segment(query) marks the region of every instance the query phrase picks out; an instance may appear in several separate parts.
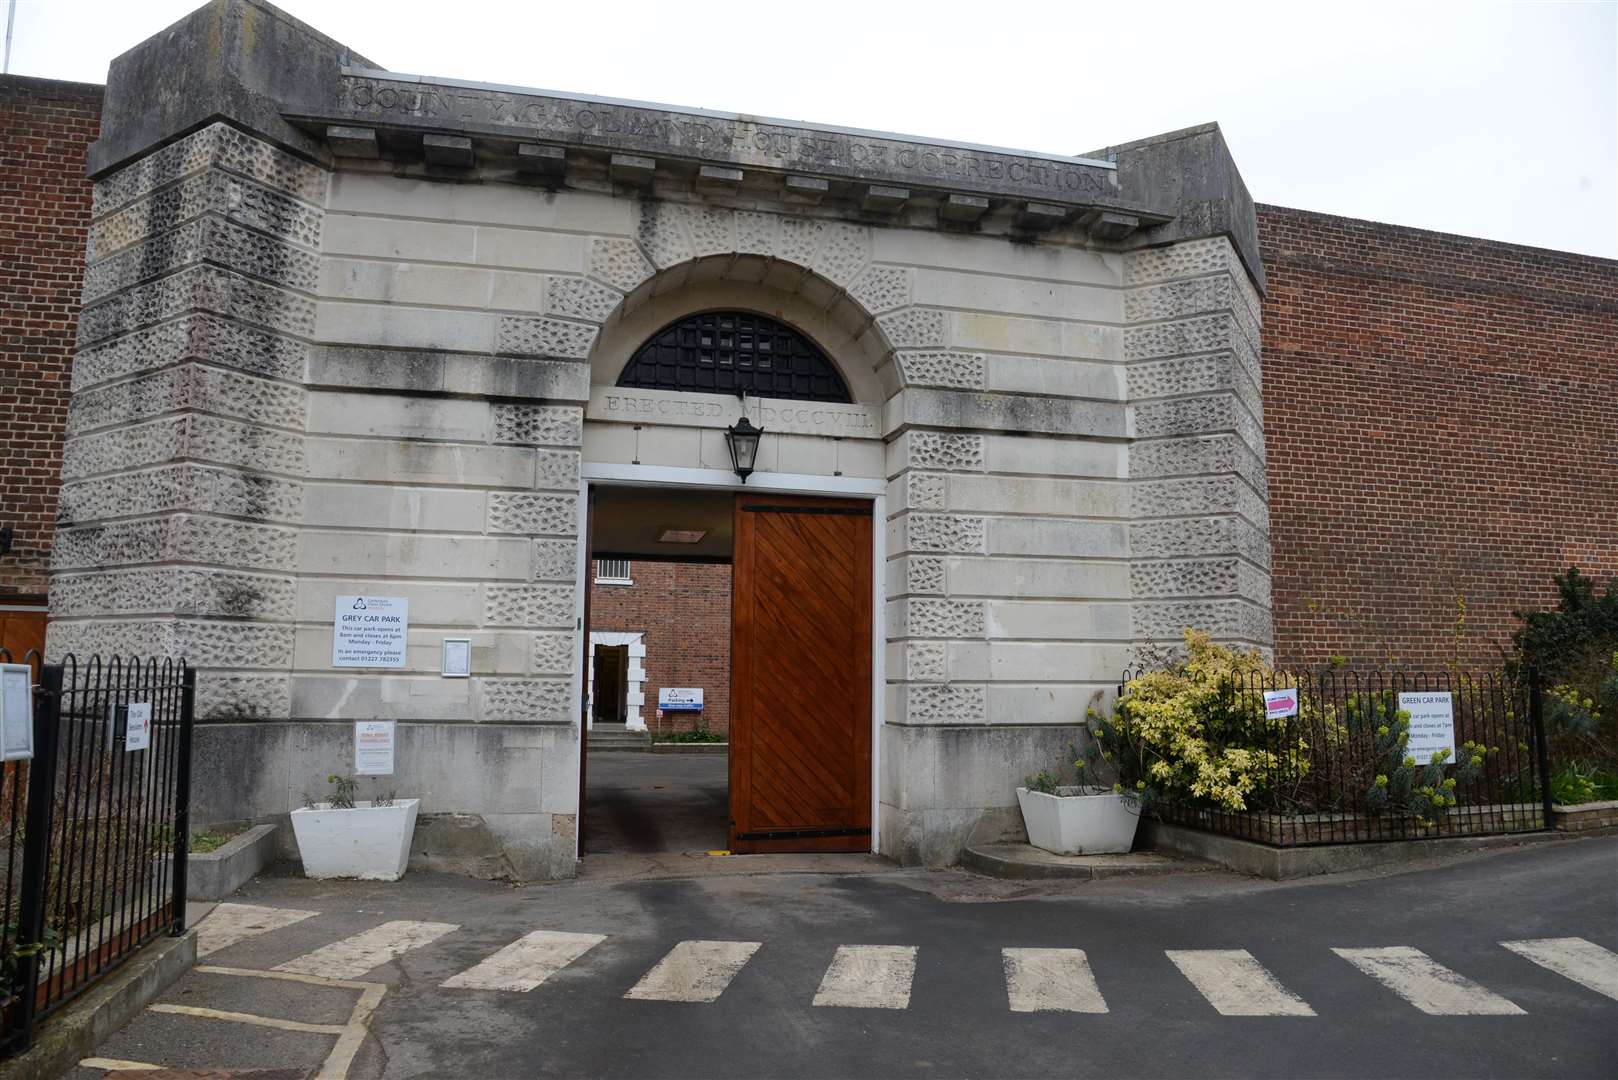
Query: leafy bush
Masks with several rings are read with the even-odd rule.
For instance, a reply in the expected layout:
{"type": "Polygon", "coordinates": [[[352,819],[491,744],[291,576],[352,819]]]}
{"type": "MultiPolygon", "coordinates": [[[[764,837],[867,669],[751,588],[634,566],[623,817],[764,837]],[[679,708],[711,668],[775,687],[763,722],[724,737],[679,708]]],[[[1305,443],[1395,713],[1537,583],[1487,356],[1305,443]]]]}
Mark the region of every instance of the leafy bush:
{"type": "Polygon", "coordinates": [[[1285,676],[1278,676],[1257,651],[1239,652],[1214,644],[1206,633],[1185,631],[1185,658],[1130,680],[1110,719],[1091,707],[1086,718],[1100,757],[1113,763],[1119,774],[1119,788],[1136,791],[1146,801],[1167,797],[1239,812],[1281,779],[1301,777],[1308,769],[1307,745],[1285,720],[1269,721],[1260,687],[1295,685],[1285,676]]]}
{"type": "Polygon", "coordinates": [[[1558,606],[1552,611],[1516,612],[1523,624],[1512,638],[1517,651],[1513,665],[1520,671],[1537,670],[1545,687],[1544,714],[1553,762],[1570,762],[1589,759],[1606,766],[1618,766],[1618,576],[1608,581],[1604,590],[1598,592],[1594,582],[1574,568],[1554,579],[1558,592],[1558,606]]]}
{"type": "Polygon", "coordinates": [[[1569,761],[1552,775],[1552,795],[1556,803],[1566,805],[1618,799],[1618,769],[1600,766],[1584,761],[1569,761]]]}

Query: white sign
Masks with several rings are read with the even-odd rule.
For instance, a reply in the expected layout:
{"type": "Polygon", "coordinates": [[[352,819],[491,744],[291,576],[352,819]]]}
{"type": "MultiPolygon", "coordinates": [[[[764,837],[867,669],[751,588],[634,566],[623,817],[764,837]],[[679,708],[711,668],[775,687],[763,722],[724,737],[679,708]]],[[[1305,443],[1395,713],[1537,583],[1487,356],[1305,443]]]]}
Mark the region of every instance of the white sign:
{"type": "Polygon", "coordinates": [[[125,739],[125,752],[148,749],[150,744],[150,731],[152,715],[152,704],[148,703],[130,703],[126,710],[125,739]]]}
{"type": "Polygon", "coordinates": [[[702,711],[704,688],[660,688],[658,708],[665,711],[702,711]]]}
{"type": "Polygon", "coordinates": [[[27,664],[0,664],[0,760],[20,760],[33,758],[33,740],[31,670],[27,664]]]}
{"type": "Polygon", "coordinates": [[[355,772],[359,775],[391,775],[394,771],[395,743],[395,722],[390,720],[363,720],[355,722],[355,772]]]}
{"type": "Polygon", "coordinates": [[[1419,765],[1429,765],[1434,754],[1447,749],[1450,753],[1448,760],[1453,762],[1455,755],[1452,696],[1450,692],[1417,691],[1399,693],[1399,709],[1410,713],[1409,739],[1406,748],[1406,754],[1414,757],[1419,765]]]}
{"type": "Polygon", "coordinates": [[[445,638],[442,645],[442,676],[450,678],[464,678],[470,676],[471,654],[470,639],[464,638],[445,638]]]}
{"type": "Polygon", "coordinates": [[[408,598],[338,595],[335,605],[332,667],[404,668],[406,660],[406,642],[408,627],[408,598]]]}
{"type": "Polygon", "coordinates": [[[1298,691],[1294,689],[1282,689],[1271,691],[1265,691],[1264,696],[1268,719],[1277,719],[1298,715],[1298,691]]]}

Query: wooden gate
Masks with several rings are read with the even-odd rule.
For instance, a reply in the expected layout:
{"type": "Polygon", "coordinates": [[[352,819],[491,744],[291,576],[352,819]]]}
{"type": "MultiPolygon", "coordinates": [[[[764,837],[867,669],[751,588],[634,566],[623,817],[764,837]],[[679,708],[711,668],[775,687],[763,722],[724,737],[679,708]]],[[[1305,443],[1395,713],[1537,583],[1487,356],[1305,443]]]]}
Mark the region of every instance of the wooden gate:
{"type": "Polygon", "coordinates": [[[867,851],[871,850],[872,511],[870,502],[744,493],[735,500],[731,748],[731,850],[741,853],[795,851],[867,851]]]}

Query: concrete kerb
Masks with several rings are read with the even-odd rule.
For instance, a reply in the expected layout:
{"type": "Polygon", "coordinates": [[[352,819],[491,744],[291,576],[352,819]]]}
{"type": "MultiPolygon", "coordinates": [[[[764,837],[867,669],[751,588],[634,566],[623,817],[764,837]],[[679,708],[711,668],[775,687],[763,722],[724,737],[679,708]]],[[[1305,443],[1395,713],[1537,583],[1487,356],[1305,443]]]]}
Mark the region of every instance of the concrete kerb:
{"type": "Polygon", "coordinates": [[[649,749],[654,753],[683,754],[702,754],[723,755],[729,753],[729,743],[667,743],[651,742],[649,749]]]}
{"type": "Polygon", "coordinates": [[[1092,880],[1119,877],[1151,876],[1212,870],[1212,864],[1186,861],[1150,851],[1137,851],[1124,854],[1065,856],[1048,852],[1025,843],[1001,843],[972,846],[963,850],[959,864],[967,870],[993,877],[1012,880],[1092,880]]]}
{"type": "Polygon", "coordinates": [[[162,937],[143,947],[103,981],[44,1022],[38,1027],[32,1048],[5,1063],[4,1073],[9,1080],[44,1080],[62,1075],[82,1059],[92,1054],[99,1043],[117,1031],[193,967],[197,957],[197,936],[194,928],[177,937],[162,937]]]}
{"type": "MultiPolygon", "coordinates": [[[[1375,868],[1476,851],[1575,839],[1567,833],[1551,831],[1472,837],[1452,837],[1388,842],[1277,848],[1254,842],[1143,818],[1136,843],[1167,855],[1203,860],[1242,873],[1274,880],[1282,880],[1375,868]]],[[[1617,828],[1586,831],[1579,836],[1612,834],[1617,828]]]]}
{"type": "MultiPolygon", "coordinates": [[[[277,851],[276,824],[254,825],[213,852],[189,854],[187,870],[187,900],[219,900],[230,895],[275,860],[277,851]]],[[[165,861],[171,861],[173,856],[165,856],[165,861]]]]}

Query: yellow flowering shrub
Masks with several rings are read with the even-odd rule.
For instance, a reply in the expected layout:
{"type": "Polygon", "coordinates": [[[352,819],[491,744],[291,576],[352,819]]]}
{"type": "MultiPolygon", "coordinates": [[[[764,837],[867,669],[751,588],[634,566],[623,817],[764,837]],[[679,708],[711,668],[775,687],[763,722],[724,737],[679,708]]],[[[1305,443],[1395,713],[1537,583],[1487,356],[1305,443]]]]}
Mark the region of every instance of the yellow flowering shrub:
{"type": "Polygon", "coordinates": [[[1185,631],[1185,660],[1166,669],[1148,672],[1128,681],[1110,720],[1091,709],[1088,722],[1104,756],[1115,761],[1121,775],[1149,798],[1170,797],[1239,812],[1250,808],[1255,797],[1296,781],[1308,770],[1307,746],[1285,719],[1268,721],[1261,687],[1288,688],[1296,685],[1285,676],[1278,677],[1257,651],[1242,652],[1214,644],[1206,633],[1185,631]]]}

